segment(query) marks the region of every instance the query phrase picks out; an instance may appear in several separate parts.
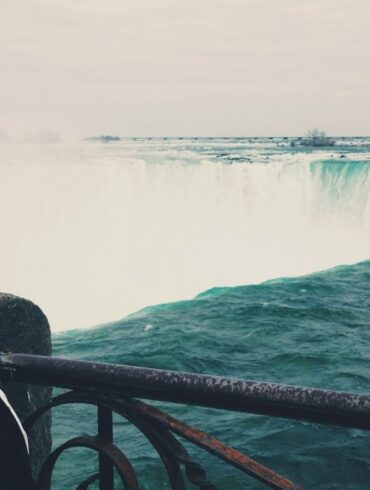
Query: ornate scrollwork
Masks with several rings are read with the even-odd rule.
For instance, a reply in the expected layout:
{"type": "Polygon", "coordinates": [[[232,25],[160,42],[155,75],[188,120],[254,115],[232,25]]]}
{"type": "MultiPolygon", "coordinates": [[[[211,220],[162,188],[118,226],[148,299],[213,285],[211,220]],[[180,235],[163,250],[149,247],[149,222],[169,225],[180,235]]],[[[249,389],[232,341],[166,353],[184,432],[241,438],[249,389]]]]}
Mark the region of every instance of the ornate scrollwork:
{"type": "Polygon", "coordinates": [[[138,479],[132,466],[121,450],[114,445],[112,427],[112,412],[119,414],[137,427],[142,434],[146,437],[158,453],[167,472],[172,490],[185,490],[184,476],[201,490],[216,490],[215,486],[209,481],[203,468],[191,458],[187,451],[174,434],[213,454],[264,483],[269,487],[284,490],[294,490],[300,488],[288,480],[244,455],[202,432],[139,400],[92,391],[71,391],[55,397],[49,404],[38,409],[24,423],[25,430],[29,431],[33,425],[45,412],[56,406],[74,403],[94,405],[98,407],[98,435],[94,437],[77,437],[68,441],[52,452],[45,462],[40,472],[36,486],[37,490],[50,490],[52,473],[59,456],[66,450],[73,447],[86,447],[99,453],[99,472],[91,476],[78,486],[77,490],[87,489],[91,484],[99,480],[100,488],[106,490],[113,490],[113,469],[118,472],[123,488],[127,490],[138,490],[138,479]],[[186,469],[183,475],[182,468],[186,469]]]}

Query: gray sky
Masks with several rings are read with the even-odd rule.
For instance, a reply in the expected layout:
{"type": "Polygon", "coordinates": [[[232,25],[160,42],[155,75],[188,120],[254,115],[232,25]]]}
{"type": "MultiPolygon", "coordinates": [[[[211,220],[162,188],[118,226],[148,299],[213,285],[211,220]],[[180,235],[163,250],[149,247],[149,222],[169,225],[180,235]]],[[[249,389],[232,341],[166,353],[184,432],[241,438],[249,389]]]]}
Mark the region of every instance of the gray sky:
{"type": "Polygon", "coordinates": [[[48,129],[61,133],[64,138],[81,137],[99,133],[117,133],[123,136],[148,135],[293,135],[305,133],[311,126],[318,126],[331,134],[370,135],[370,0],[41,0],[0,0],[0,130],[14,134],[48,129]]]}

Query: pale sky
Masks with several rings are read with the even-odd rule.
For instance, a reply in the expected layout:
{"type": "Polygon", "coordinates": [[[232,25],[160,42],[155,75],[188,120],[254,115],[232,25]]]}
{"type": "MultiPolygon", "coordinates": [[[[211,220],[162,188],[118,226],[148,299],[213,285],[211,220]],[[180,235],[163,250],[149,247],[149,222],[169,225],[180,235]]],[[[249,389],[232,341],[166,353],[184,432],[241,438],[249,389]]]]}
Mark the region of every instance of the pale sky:
{"type": "Polygon", "coordinates": [[[316,125],[333,135],[370,135],[370,0],[66,0],[0,0],[0,130],[12,135],[51,129],[65,138],[78,138],[101,133],[111,133],[123,136],[197,136],[300,135],[316,125]]]}

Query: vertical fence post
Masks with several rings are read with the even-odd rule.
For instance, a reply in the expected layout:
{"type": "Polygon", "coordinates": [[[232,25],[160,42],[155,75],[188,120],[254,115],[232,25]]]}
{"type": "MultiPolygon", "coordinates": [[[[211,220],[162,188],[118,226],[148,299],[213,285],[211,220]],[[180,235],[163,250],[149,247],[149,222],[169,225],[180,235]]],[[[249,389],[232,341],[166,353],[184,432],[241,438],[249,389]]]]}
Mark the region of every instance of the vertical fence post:
{"type": "MultiPolygon", "coordinates": [[[[102,454],[99,454],[99,473],[100,477],[99,482],[99,490],[114,490],[114,480],[113,467],[112,463],[108,457],[102,454]]],[[[98,406],[98,437],[106,441],[113,442],[113,430],[112,411],[106,408],[98,406]]]]}

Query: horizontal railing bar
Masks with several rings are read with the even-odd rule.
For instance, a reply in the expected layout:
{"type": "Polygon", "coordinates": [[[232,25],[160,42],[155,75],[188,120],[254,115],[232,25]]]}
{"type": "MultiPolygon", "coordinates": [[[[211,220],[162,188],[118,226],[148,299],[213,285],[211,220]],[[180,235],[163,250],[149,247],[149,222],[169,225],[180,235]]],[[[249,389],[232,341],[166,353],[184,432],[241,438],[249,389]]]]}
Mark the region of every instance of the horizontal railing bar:
{"type": "Polygon", "coordinates": [[[91,389],[127,396],[178,403],[182,403],[236,411],[317,422],[370,430],[370,396],[358,394],[280,384],[173,371],[132,366],[74,360],[70,359],[22,354],[0,354],[0,372],[15,381],[68,388],[91,389]]]}

